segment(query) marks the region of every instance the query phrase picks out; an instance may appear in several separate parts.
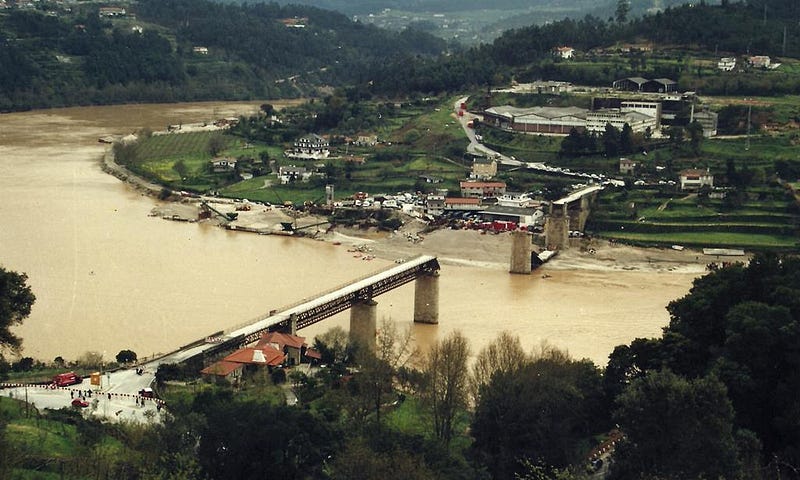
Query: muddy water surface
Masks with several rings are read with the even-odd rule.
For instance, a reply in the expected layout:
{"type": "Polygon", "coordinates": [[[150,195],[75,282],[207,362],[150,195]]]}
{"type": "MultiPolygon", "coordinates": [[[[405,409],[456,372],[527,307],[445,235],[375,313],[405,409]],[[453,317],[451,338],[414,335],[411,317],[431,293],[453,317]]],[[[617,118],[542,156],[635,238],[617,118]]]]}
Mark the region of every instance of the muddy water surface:
{"type": "MultiPolygon", "coordinates": [[[[26,274],[37,298],[32,314],[15,332],[24,338],[24,354],[48,361],[59,355],[71,360],[92,349],[112,359],[120,349],[132,349],[142,356],[165,351],[389,265],[385,260],[360,261],[343,247],[310,240],[229,232],[210,225],[175,223],[147,216],[156,203],[100,170],[100,158],[106,147],[96,140],[105,135],[126,134],[143,127],[162,131],[168,124],[196,122],[257,111],[258,103],[202,103],[75,108],[0,115],[0,265],[26,274]]],[[[440,325],[414,325],[415,336],[423,348],[455,328],[470,338],[475,352],[505,329],[515,332],[529,349],[544,340],[603,365],[614,346],[640,336],[656,336],[667,322],[666,303],[687,293],[695,274],[553,270],[546,280],[539,275],[513,276],[500,270],[444,265],[440,280],[440,325]]],[[[409,326],[413,308],[413,286],[407,286],[377,298],[380,316],[409,326]]],[[[299,332],[310,337],[336,324],[347,327],[346,313],[299,332]]]]}

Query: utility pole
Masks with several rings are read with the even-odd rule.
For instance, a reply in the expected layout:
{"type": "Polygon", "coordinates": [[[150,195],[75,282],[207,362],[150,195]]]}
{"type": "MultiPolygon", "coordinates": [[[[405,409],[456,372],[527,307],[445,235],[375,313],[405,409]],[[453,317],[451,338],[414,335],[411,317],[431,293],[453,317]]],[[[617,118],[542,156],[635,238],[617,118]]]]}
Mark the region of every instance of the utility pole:
{"type": "Polygon", "coordinates": [[[752,105],[748,104],[747,130],[746,135],[746,140],[745,151],[749,151],[750,147],[750,141],[751,119],[751,113],[752,105]]]}

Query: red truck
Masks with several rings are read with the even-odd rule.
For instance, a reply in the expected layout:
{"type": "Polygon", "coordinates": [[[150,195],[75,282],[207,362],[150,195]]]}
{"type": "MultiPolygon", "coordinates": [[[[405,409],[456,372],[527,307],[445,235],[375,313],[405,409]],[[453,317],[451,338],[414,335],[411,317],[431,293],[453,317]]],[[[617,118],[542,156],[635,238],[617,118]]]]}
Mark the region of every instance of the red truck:
{"type": "Polygon", "coordinates": [[[57,387],[64,387],[72,385],[81,383],[83,379],[78,375],[73,372],[67,372],[53,376],[53,384],[57,387]]]}

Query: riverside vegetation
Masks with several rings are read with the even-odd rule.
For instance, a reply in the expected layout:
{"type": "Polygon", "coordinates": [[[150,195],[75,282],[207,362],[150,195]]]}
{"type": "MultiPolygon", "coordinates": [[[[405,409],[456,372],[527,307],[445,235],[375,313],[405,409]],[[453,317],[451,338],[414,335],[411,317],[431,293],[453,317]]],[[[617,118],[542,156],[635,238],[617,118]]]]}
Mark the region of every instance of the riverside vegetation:
{"type": "Polygon", "coordinates": [[[471,358],[470,342],[457,331],[439,340],[424,357],[417,354],[408,332],[384,321],[373,353],[348,342],[346,332],[337,327],[317,337],[314,344],[327,366],[310,370],[249,370],[236,386],[197,379],[198,369],[190,365],[164,365],[157,372],[158,389],[168,406],[160,420],[137,424],[100,422],[73,410],[41,411],[6,397],[0,398],[0,468],[5,478],[262,478],[265,471],[277,478],[336,479],[412,478],[417,479],[538,478],[583,479],[594,473],[589,461],[608,437],[616,441],[616,449],[603,460],[610,463],[609,479],[795,479],[800,461],[796,417],[800,379],[796,347],[800,341],[800,279],[797,258],[757,254],[748,265],[729,265],[696,280],[689,294],[668,304],[671,320],[659,339],[638,339],[615,348],[605,368],[545,345],[527,352],[513,335],[505,332],[471,358]],[[298,406],[285,406],[282,390],[288,388],[297,395],[298,406]]]}

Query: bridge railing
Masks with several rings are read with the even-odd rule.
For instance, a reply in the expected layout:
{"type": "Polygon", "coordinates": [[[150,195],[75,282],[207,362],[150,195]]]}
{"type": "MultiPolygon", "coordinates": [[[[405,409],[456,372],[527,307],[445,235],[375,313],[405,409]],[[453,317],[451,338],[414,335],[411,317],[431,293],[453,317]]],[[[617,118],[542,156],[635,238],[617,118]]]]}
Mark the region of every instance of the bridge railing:
{"type": "MultiPolygon", "coordinates": [[[[312,299],[324,296],[342,289],[348,286],[368,279],[396,267],[396,265],[390,265],[375,272],[358,277],[357,279],[348,281],[308,297],[305,297],[300,300],[274,310],[275,314],[286,311],[290,309],[301,305],[308,302],[312,299]]],[[[254,318],[223,330],[225,335],[261,321],[265,320],[272,316],[268,313],[254,318]]]]}

